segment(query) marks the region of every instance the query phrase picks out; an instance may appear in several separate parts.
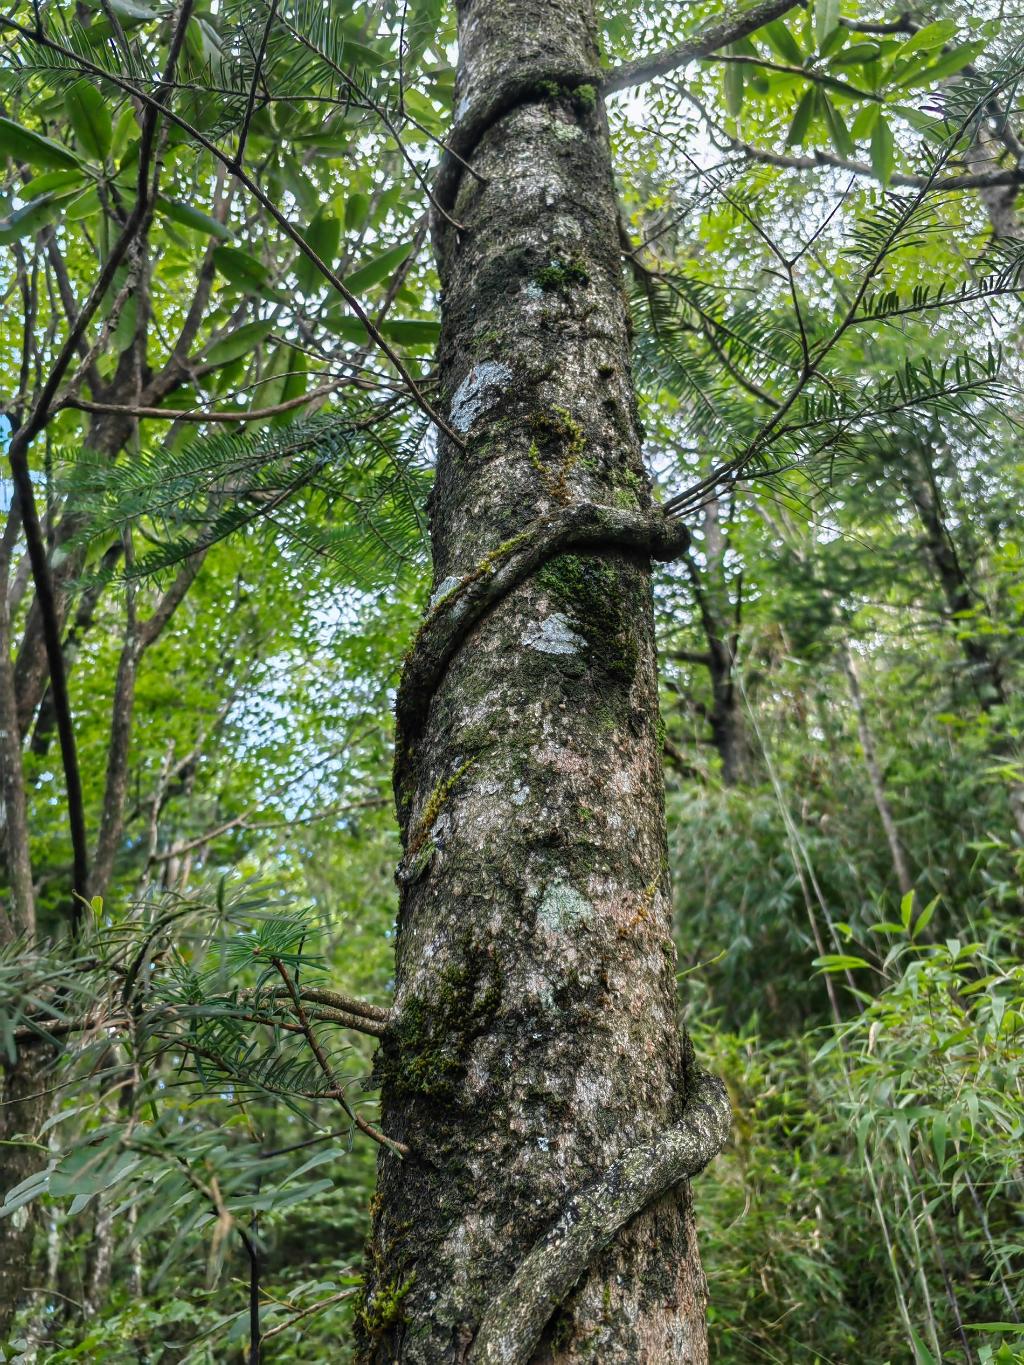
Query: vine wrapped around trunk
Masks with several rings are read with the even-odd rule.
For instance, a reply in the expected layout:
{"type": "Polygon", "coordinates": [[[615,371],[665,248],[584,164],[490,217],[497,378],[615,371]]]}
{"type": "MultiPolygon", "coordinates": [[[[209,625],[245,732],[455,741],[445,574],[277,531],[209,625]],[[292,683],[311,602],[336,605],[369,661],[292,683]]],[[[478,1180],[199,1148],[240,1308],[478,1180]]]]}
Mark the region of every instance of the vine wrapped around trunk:
{"type": "Polygon", "coordinates": [[[385,1130],[412,1149],[405,1161],[382,1153],[361,1327],[365,1358],[375,1361],[446,1362],[463,1359],[705,1361],[704,1290],[685,1180],[721,1146],[728,1119],[723,1091],[687,1065],[676,1014],[675,956],[671,933],[649,561],[678,553],[685,540],[652,506],[633,386],[609,147],[590,0],[469,0],[459,6],[460,53],[453,146],[475,174],[447,162],[438,193],[464,231],[436,222],[444,302],[438,366],[450,424],[463,443],[441,436],[431,511],[435,604],[413,653],[400,697],[396,790],[403,837],[394,1019],[378,1058],[385,1130]],[[534,1294],[531,1249],[555,1227],[572,1225],[574,1251],[534,1294]],[[532,1300],[527,1330],[511,1340],[501,1294],[513,1282],[532,1300]]]}

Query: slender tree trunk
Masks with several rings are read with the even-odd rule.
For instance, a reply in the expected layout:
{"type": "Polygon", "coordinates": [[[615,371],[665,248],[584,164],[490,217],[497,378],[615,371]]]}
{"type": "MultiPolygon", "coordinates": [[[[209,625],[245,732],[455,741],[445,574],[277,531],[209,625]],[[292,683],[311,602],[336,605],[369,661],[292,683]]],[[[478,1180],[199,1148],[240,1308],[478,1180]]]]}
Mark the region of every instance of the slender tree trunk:
{"type": "MultiPolygon", "coordinates": [[[[923,534],[925,550],[939,583],[950,618],[955,621],[976,610],[978,601],[948,529],[943,507],[927,453],[910,450],[903,466],[903,484],[915,508],[923,534]]],[[[960,632],[961,649],[984,709],[1005,703],[1006,697],[1000,662],[983,639],[968,632],[960,632]]]]}
{"type": "Polygon", "coordinates": [[[0,537],[0,895],[0,945],[22,934],[32,938],[35,931],[35,915],[21,745],[11,653],[11,617],[9,597],[9,572],[11,552],[17,532],[16,511],[11,509],[0,537]]]}
{"type": "Polygon", "coordinates": [[[886,838],[901,898],[912,892],[913,884],[903,847],[885,788],[882,772],[854,662],[848,647],[844,643],[841,657],[855,711],[858,733],[874,801],[886,838]]]}
{"type": "MultiPolygon", "coordinates": [[[[961,562],[946,522],[938,487],[927,450],[910,448],[903,466],[904,486],[917,512],[923,533],[926,552],[938,579],[950,617],[955,622],[976,608],[976,598],[969,577],[961,562]]],[[[962,651],[984,713],[1006,705],[1008,698],[1001,660],[983,636],[961,630],[959,637],[962,651]]],[[[1012,779],[1008,785],[1008,803],[1012,820],[1019,836],[1024,839],[1024,783],[1012,779]]],[[[1007,748],[1016,765],[1022,764],[1020,746],[1008,745],[996,724],[993,748],[1000,759],[1007,748]]]]}
{"type": "MultiPolygon", "coordinates": [[[[19,733],[10,650],[10,620],[7,589],[10,554],[16,524],[11,511],[0,541],[0,803],[0,841],[3,845],[0,870],[9,884],[6,905],[0,905],[0,946],[21,935],[31,939],[35,933],[35,916],[19,733]]],[[[39,1156],[35,1148],[22,1142],[24,1136],[33,1137],[49,1101],[37,1093],[43,1088],[41,1048],[23,1049],[12,1064],[5,1059],[0,1067],[0,1198],[38,1167],[39,1156]]],[[[10,1217],[0,1220],[0,1347],[5,1342],[17,1307],[33,1242],[33,1222],[30,1208],[24,1207],[10,1217]]]]}
{"type": "MultiPolygon", "coordinates": [[[[364,1357],[373,1361],[448,1362],[464,1360],[704,1362],[705,1292],[685,1182],[629,1205],[640,1212],[607,1247],[587,1260],[567,1296],[549,1294],[541,1343],[524,1355],[503,1344],[478,1355],[480,1320],[573,1195],[637,1143],[657,1140],[681,1118],[688,1078],[677,1016],[665,840],[649,554],[607,533],[573,553],[554,553],[497,600],[456,649],[430,695],[400,701],[395,783],[404,843],[396,975],[398,1022],[378,1058],[385,1129],[413,1149],[407,1160],[382,1152],[362,1327],[364,1357]]],[[[597,55],[590,0],[463,0],[454,144],[471,164],[450,204],[461,231],[441,224],[438,256],[444,296],[439,368],[451,423],[467,444],[441,439],[432,511],[436,603],[457,601],[547,525],[568,523],[584,503],[609,508],[608,521],[647,517],[650,500],[635,411],[607,126],[596,88],[597,55]]],[[[537,1296],[527,1267],[524,1297],[537,1296]]]]}
{"type": "MultiPolygon", "coordinates": [[[[25,1046],[20,1050],[16,1062],[0,1071],[0,1141],[3,1145],[3,1185],[0,1198],[46,1164],[38,1146],[38,1132],[50,1109],[49,1079],[46,1068],[51,1055],[44,1046],[25,1046]]],[[[31,1204],[0,1220],[0,1346],[5,1344],[29,1276],[36,1221],[35,1206],[31,1204]]]]}
{"type": "Polygon", "coordinates": [[[713,704],[704,711],[711,730],[711,740],[720,757],[722,783],[731,787],[741,783],[749,774],[750,752],[736,675],[742,588],[741,576],[734,585],[735,600],[731,600],[726,561],[728,538],[722,527],[719,500],[711,497],[704,507],[701,529],[705,562],[703,572],[691,550],[684,555],[684,563],[701,619],[707,647],[699,660],[708,668],[713,704]]]}

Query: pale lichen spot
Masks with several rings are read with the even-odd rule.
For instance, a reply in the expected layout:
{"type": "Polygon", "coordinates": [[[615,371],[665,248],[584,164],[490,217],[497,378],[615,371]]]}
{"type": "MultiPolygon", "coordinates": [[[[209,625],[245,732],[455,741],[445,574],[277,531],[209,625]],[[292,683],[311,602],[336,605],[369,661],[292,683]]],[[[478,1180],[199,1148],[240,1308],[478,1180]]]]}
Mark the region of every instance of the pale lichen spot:
{"type": "Polygon", "coordinates": [[[458,586],[460,581],[456,576],[450,575],[442,580],[431,595],[429,601],[429,609],[434,609],[438,603],[458,586]]]}
{"type": "Polygon", "coordinates": [[[508,365],[495,361],[483,361],[471,369],[458,388],[451,402],[450,419],[455,429],[465,434],[482,414],[493,407],[512,380],[512,373],[508,365]]]}
{"type": "Polygon", "coordinates": [[[537,919],[540,926],[553,932],[566,933],[578,927],[592,917],[593,909],[589,902],[569,884],[561,882],[552,882],[545,890],[537,912],[537,919]]]}
{"type": "Polygon", "coordinates": [[[555,655],[570,655],[578,653],[586,644],[584,637],[574,630],[568,617],[561,613],[553,613],[541,622],[531,622],[525,630],[521,638],[523,644],[540,652],[555,655]]]}
{"type": "Polygon", "coordinates": [[[576,125],[557,122],[554,125],[554,135],[558,141],[567,142],[578,140],[584,137],[584,132],[576,125]]]}

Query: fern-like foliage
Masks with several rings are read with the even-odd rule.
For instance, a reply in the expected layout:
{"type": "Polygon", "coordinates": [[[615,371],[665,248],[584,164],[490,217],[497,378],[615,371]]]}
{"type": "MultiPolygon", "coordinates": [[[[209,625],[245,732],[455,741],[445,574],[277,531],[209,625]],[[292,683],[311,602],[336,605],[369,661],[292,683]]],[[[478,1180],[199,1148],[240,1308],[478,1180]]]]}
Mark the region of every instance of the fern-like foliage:
{"type": "MultiPolygon", "coordinates": [[[[828,317],[816,319],[820,334],[809,335],[807,365],[795,320],[748,306],[730,313],[711,291],[679,274],[649,282],[634,300],[634,327],[638,377],[642,390],[678,411],[684,433],[706,453],[700,462],[703,477],[666,504],[677,515],[698,505],[722,484],[741,478],[773,478],[795,470],[814,483],[830,480],[838,467],[862,464],[883,433],[887,441],[900,430],[911,432],[923,414],[976,422],[1005,391],[1000,351],[993,347],[979,356],[966,349],[938,365],[928,356],[907,359],[896,369],[866,383],[861,369],[845,373],[840,350],[824,351],[831,334],[828,317]],[[815,354],[828,354],[828,364],[814,365],[815,354]]],[[[1024,252],[1014,243],[990,275],[944,297],[968,302],[970,290],[1006,289],[1024,272],[1024,252]]],[[[902,295],[867,295],[864,308],[909,311],[902,295]]],[[[910,298],[925,312],[937,294],[921,288],[910,298]]],[[[841,327],[872,319],[859,313],[841,327]]]]}
{"type": "Polygon", "coordinates": [[[18,944],[0,953],[0,1028],[10,1061],[23,1049],[46,1044],[64,1104],[50,1122],[50,1156],[41,1150],[38,1170],[5,1195],[0,1217],[14,1217],[23,1206],[47,1194],[75,1214],[101,1198],[116,1216],[130,1208],[136,1220],[129,1239],[137,1242],[166,1227],[164,1260],[147,1277],[151,1284],[193,1251],[197,1237],[211,1230],[211,1262],[218,1265],[226,1236],[237,1223],[248,1227],[256,1215],[313,1198],[333,1185],[320,1168],[346,1154],[346,1114],[334,1104],[336,1132],[311,1119],[310,1103],[332,1096],[355,1079],[341,1067],[356,1057],[363,1073],[367,1063],[321,1018],[316,1024],[319,1053],[330,1058],[330,1079],[310,1047],[287,990],[280,989],[283,972],[298,991],[323,969],[316,917],[288,906],[274,891],[241,881],[187,898],[169,894],[132,907],[125,918],[114,920],[100,908],[76,946],[18,944]],[[241,1103],[249,1096],[274,1096],[303,1120],[310,1138],[294,1147],[267,1151],[247,1123],[223,1123],[224,1098],[241,1103]],[[162,1109],[169,1086],[187,1088],[192,1104],[171,1123],[163,1122],[162,1109]],[[96,1095],[117,1098],[130,1078],[131,1123],[112,1107],[108,1117],[96,1095]],[[207,1097],[216,1102],[212,1122],[205,1114],[207,1097]]]}
{"type": "Polygon", "coordinates": [[[113,464],[87,452],[77,456],[66,475],[66,487],[88,519],[90,539],[112,537],[131,525],[141,526],[152,545],[126,572],[135,579],[159,577],[197,553],[241,531],[260,534],[300,559],[319,557],[333,565],[353,587],[375,588],[421,557],[426,546],[422,509],[431,471],[423,452],[423,425],[405,413],[400,421],[354,408],[298,420],[282,427],[202,435],[179,451],[151,450],[113,464]]]}

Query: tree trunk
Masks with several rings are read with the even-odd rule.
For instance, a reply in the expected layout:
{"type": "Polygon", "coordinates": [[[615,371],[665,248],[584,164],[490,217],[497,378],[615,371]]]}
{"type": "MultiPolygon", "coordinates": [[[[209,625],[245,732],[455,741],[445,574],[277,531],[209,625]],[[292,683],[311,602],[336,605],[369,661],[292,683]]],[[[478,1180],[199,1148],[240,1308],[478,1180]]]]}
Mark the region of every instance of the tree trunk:
{"type": "Polygon", "coordinates": [[[710,726],[711,740],[721,760],[721,778],[724,786],[733,787],[749,776],[750,753],[737,678],[740,613],[742,609],[742,575],[738,575],[731,586],[726,561],[729,539],[722,526],[718,498],[709,498],[704,507],[701,527],[705,567],[700,567],[691,549],[684,554],[684,563],[698,609],[707,647],[700,655],[681,656],[703,664],[708,670],[712,696],[711,708],[700,707],[710,726]]]}
{"type": "Polygon", "coordinates": [[[885,787],[884,780],[853,658],[848,647],[845,643],[840,654],[854,707],[860,743],[876,809],[885,834],[901,898],[908,895],[914,888],[903,846],[885,787]]]}
{"type": "MultiPolygon", "coordinates": [[[[978,601],[948,528],[936,481],[927,452],[910,448],[903,465],[903,480],[906,491],[916,510],[923,534],[925,551],[940,585],[949,615],[954,624],[976,610],[978,601]]],[[[1006,703],[1006,696],[1000,663],[984,639],[967,631],[961,631],[959,635],[962,651],[973,682],[984,710],[1006,703]]]]}
{"type": "MultiPolygon", "coordinates": [[[[695,1243],[688,1186],[667,1181],[605,1249],[584,1262],[574,1288],[549,1293],[538,1346],[480,1349],[479,1324],[535,1244],[578,1191],[639,1142],[657,1143],[681,1119],[689,1078],[678,1021],[664,822],[649,551],[623,533],[552,539],[531,573],[496,595],[423,697],[411,694],[430,624],[551,526],[580,525],[586,504],[607,508],[607,526],[652,519],[632,384],[607,125],[596,89],[597,54],[590,0],[467,0],[460,4],[455,149],[472,164],[454,187],[455,160],[442,170],[439,193],[461,228],[437,225],[443,304],[439,370],[451,422],[466,445],[441,437],[431,513],[437,606],[413,651],[399,703],[396,789],[404,846],[396,959],[397,1023],[377,1059],[385,1130],[413,1149],[405,1161],[382,1151],[361,1329],[364,1358],[380,1362],[486,1360],[704,1362],[705,1286],[695,1243]]],[[[597,1216],[611,1182],[590,1192],[597,1216]]]]}
{"type": "MultiPolygon", "coordinates": [[[[923,533],[926,552],[940,584],[950,617],[954,624],[976,609],[976,596],[947,526],[937,483],[927,449],[910,447],[903,468],[904,486],[917,512],[923,533]]],[[[1007,704],[1008,698],[1001,659],[984,636],[966,631],[958,631],[961,648],[982,709],[986,714],[1007,704]]],[[[1024,838],[1024,783],[1012,779],[1008,784],[1008,803],[1012,821],[1019,837],[1024,838]]],[[[993,748],[997,758],[1004,760],[1007,749],[1011,760],[1019,769],[1022,761],[1019,745],[1005,740],[999,723],[994,728],[993,748]]]]}
{"type": "MultiPolygon", "coordinates": [[[[38,1145],[39,1129],[50,1111],[52,1083],[46,1069],[51,1053],[42,1045],[27,1045],[20,1049],[16,1062],[0,1070],[0,1141],[3,1145],[3,1186],[0,1190],[0,1198],[46,1164],[38,1145]]],[[[6,1343],[15,1313],[19,1309],[24,1289],[29,1280],[36,1221],[35,1206],[25,1204],[13,1214],[0,1220],[0,1347],[6,1343]]]]}

